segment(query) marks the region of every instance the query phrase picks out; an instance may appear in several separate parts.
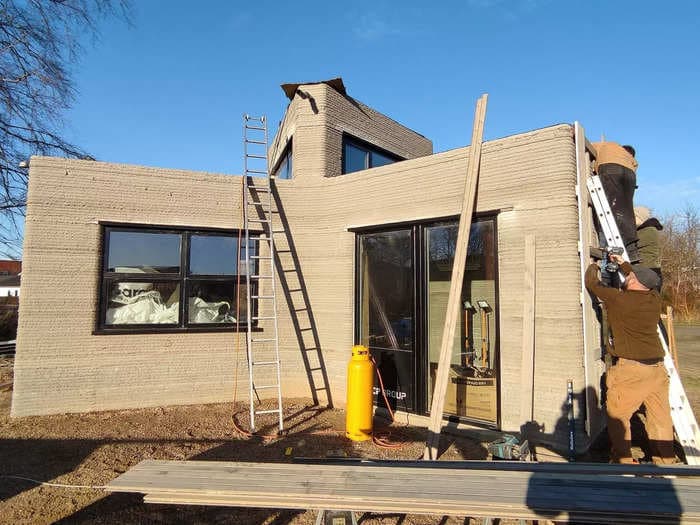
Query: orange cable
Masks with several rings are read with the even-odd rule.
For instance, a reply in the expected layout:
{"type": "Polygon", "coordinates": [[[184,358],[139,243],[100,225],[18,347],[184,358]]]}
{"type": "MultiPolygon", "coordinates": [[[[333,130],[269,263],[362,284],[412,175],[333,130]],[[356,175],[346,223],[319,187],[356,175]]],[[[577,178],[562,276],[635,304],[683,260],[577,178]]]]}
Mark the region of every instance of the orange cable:
{"type": "MultiPolygon", "coordinates": [[[[372,440],[375,445],[381,448],[390,449],[397,449],[402,448],[408,445],[408,443],[404,441],[400,442],[391,442],[389,439],[392,433],[388,431],[386,432],[373,432],[372,440]]],[[[380,390],[391,418],[393,424],[395,421],[395,416],[390,406],[386,393],[379,367],[374,358],[370,356],[371,361],[374,365],[375,369],[380,385],[380,390]]]]}
{"type": "MultiPolygon", "coordinates": [[[[235,361],[234,381],[233,400],[234,408],[237,401],[238,378],[239,368],[240,346],[240,284],[241,280],[240,275],[240,259],[241,237],[241,230],[239,229],[237,244],[236,263],[237,274],[236,281],[236,323],[237,327],[236,332],[235,361]]],[[[242,190],[241,194],[242,198],[242,204],[241,209],[242,221],[245,222],[245,210],[243,204],[245,201],[245,175],[242,179],[242,190]]],[[[239,428],[235,421],[235,412],[232,416],[234,426],[239,433],[244,433],[246,432],[239,428]]]]}

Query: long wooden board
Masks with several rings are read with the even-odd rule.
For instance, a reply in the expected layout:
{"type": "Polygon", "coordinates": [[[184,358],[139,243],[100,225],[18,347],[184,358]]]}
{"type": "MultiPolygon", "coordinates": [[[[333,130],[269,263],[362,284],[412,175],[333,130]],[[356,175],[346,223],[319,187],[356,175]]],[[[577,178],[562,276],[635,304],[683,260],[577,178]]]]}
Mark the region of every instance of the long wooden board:
{"type": "Polygon", "coordinates": [[[590,155],[595,153],[594,146],[585,138],[585,130],[578,121],[574,123],[574,139],[576,151],[576,188],[579,234],[580,296],[582,311],[582,354],[584,365],[586,408],[585,426],[589,439],[594,440],[604,427],[600,378],[604,370],[604,363],[601,358],[603,351],[601,347],[599,334],[600,328],[590,293],[586,289],[584,280],[585,272],[590,262],[589,248],[599,246],[593,223],[593,217],[586,182],[592,171],[592,160],[590,155]]]}
{"type": "MultiPolygon", "coordinates": [[[[527,520],[556,519],[558,523],[567,522],[601,524],[611,523],[636,525],[679,524],[687,524],[696,523],[691,519],[679,519],[674,516],[653,515],[645,516],[634,515],[630,516],[622,513],[593,513],[586,514],[574,511],[565,511],[555,514],[549,511],[525,510],[516,510],[506,505],[495,505],[481,508],[473,506],[468,509],[461,508],[454,511],[440,503],[428,503],[424,506],[407,511],[403,503],[388,501],[375,504],[373,510],[364,512],[400,514],[425,514],[439,516],[467,516],[473,518],[491,518],[527,520]]],[[[284,500],[272,500],[267,497],[243,497],[235,502],[226,497],[209,496],[204,498],[194,494],[171,495],[167,494],[148,494],[144,496],[144,503],[160,504],[211,505],[230,507],[240,507],[271,508],[275,509],[288,508],[303,510],[348,510],[349,502],[343,498],[317,500],[308,506],[300,502],[284,500]]]]}
{"type": "Polygon", "coordinates": [[[520,419],[522,426],[532,421],[534,417],[534,364],[535,342],[535,302],[536,296],[535,292],[536,276],[536,243],[534,234],[527,234],[524,240],[524,280],[523,305],[522,350],[521,373],[521,396],[520,419]]]}
{"type": "MultiPolygon", "coordinates": [[[[438,468],[396,465],[245,463],[205,461],[166,461],[146,460],[111,482],[106,489],[113,492],[142,492],[146,502],[159,503],[304,509],[348,509],[360,511],[534,519],[550,519],[597,523],[700,523],[700,470],[677,469],[687,475],[671,479],[601,474],[607,465],[595,466],[596,474],[571,474],[556,466],[551,473],[543,468],[517,471],[511,463],[508,471],[480,469],[478,463],[465,464],[465,468],[438,468]]],[[[674,472],[674,468],[661,468],[661,472],[674,472]]],[[[610,472],[616,472],[618,467],[611,465],[610,472]]]]}
{"type": "Polygon", "coordinates": [[[443,413],[456,325],[458,317],[463,280],[468,252],[469,237],[480,165],[482,140],[488,95],[484,94],[478,100],[476,106],[464,194],[459,222],[458,234],[445,319],[431,405],[431,417],[428,429],[428,436],[424,453],[424,459],[431,460],[437,459],[439,440],[442,425],[443,413]]]}

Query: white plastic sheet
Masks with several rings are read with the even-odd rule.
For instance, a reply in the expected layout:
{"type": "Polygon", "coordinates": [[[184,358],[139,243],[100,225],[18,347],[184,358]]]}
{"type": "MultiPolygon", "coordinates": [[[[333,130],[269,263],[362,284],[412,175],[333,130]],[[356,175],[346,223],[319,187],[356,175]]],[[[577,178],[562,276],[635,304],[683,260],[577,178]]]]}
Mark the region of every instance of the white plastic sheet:
{"type": "MultiPolygon", "coordinates": [[[[128,324],[178,324],[179,302],[175,302],[168,306],[163,303],[161,295],[158,291],[145,289],[142,283],[132,283],[140,287],[133,286],[129,288],[129,293],[124,293],[123,285],[119,287],[116,294],[111,298],[111,303],[121,304],[117,306],[108,308],[106,314],[106,322],[111,325],[128,324]]],[[[189,301],[189,322],[198,324],[213,323],[235,323],[236,319],[229,314],[230,304],[224,301],[218,302],[208,302],[198,297],[191,297],[189,301]]]]}

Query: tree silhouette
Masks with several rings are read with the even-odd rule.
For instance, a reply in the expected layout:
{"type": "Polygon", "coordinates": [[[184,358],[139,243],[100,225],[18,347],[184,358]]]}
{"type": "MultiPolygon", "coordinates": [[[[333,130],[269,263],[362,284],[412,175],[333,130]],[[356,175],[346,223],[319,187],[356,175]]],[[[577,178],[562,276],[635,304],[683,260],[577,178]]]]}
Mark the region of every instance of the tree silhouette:
{"type": "Polygon", "coordinates": [[[0,257],[18,258],[21,250],[20,223],[24,214],[28,177],[25,161],[32,155],[65,155],[70,157],[91,158],[80,148],[62,137],[63,114],[71,105],[76,91],[70,72],[83,49],[81,44],[86,37],[94,39],[98,36],[97,23],[108,15],[128,20],[129,0],[0,0],[0,257]]]}

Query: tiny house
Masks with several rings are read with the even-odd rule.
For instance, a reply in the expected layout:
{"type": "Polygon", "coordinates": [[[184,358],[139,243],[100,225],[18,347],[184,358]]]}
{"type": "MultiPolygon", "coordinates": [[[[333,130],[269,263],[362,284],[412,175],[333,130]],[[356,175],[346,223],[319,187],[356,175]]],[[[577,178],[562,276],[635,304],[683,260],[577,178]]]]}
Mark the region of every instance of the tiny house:
{"type": "MultiPolygon", "coordinates": [[[[245,343],[246,293],[242,249],[264,251],[252,231],[249,247],[242,242],[242,176],[34,156],[30,164],[22,285],[12,410],[14,416],[230,401],[237,386],[239,399],[247,398],[245,343]]],[[[469,147],[435,153],[430,140],[349,96],[340,78],[323,82],[283,85],[290,103],[268,152],[279,229],[275,262],[284,397],[304,397],[339,407],[345,403],[346,368],[353,343],[368,345],[379,366],[391,404],[420,425],[429,413],[467,169],[469,147]]],[[[484,142],[444,416],[459,424],[517,432],[525,422],[520,412],[524,382],[534,391],[532,410],[543,440],[565,449],[567,441],[566,380],[573,380],[577,402],[575,408],[579,447],[584,449],[601,428],[599,385],[602,369],[599,327],[589,297],[582,293],[582,272],[593,237],[591,212],[581,196],[582,181],[590,171],[591,157],[580,125],[561,124],[484,142]],[[536,239],[535,309],[531,317],[524,313],[524,238],[530,234],[536,239]],[[531,323],[535,326],[534,375],[522,377],[523,329],[531,323]]],[[[250,307],[258,312],[265,307],[253,300],[250,307]]],[[[254,284],[261,294],[266,282],[254,284]]],[[[265,333],[264,320],[255,329],[265,333]]]]}

